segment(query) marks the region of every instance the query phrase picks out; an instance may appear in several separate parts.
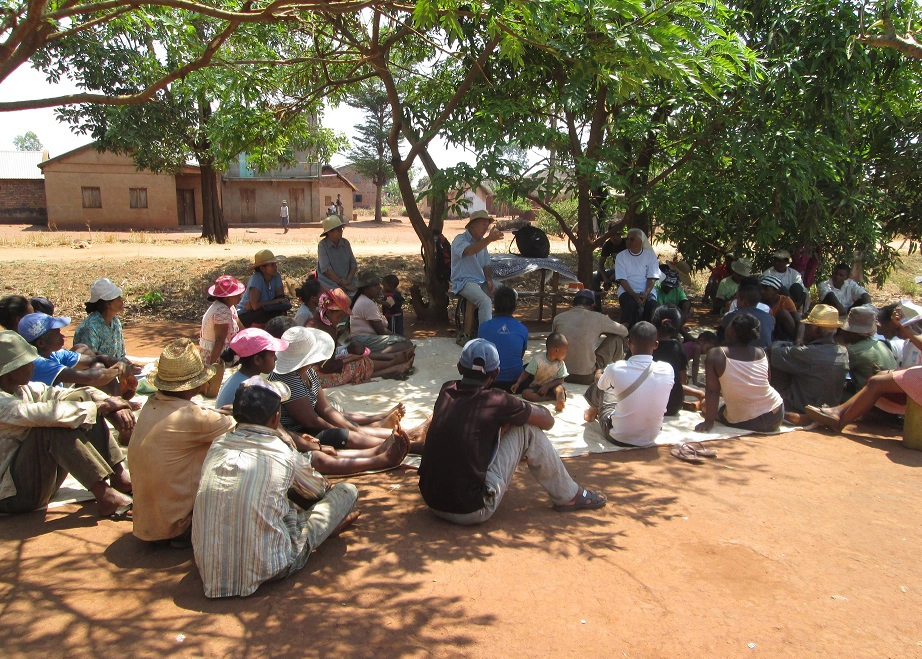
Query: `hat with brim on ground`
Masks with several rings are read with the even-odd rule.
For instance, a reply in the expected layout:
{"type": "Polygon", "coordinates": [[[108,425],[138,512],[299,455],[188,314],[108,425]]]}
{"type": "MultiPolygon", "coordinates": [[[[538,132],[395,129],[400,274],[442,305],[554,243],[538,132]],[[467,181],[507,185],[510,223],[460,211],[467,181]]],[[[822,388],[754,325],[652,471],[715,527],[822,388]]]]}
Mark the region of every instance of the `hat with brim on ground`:
{"type": "Polygon", "coordinates": [[[174,340],[164,348],[155,366],[147,376],[147,381],[159,390],[177,392],[190,390],[205,384],[214,376],[215,370],[214,366],[206,366],[202,361],[198,347],[195,343],[188,339],[183,338],[174,340]]]}
{"type": "Polygon", "coordinates": [[[322,231],[320,235],[322,237],[331,231],[345,225],[341,217],[337,215],[331,215],[326,217],[322,221],[322,231]]]}
{"type": "Polygon", "coordinates": [[[730,267],[732,271],[744,277],[747,277],[751,275],[751,271],[752,265],[750,260],[742,258],[734,260],[730,267]]]}
{"type": "Polygon", "coordinates": [[[122,295],[122,290],[118,287],[108,278],[99,278],[91,286],[89,303],[95,303],[101,300],[108,301],[114,300],[122,295]]]}
{"type": "Polygon", "coordinates": [[[357,279],[357,288],[361,288],[373,286],[381,283],[380,278],[374,272],[366,271],[358,274],[357,279]]]}
{"type": "Polygon", "coordinates": [[[277,360],[275,372],[283,375],[297,371],[305,366],[318,363],[331,357],[335,347],[333,339],[326,333],[318,329],[303,327],[292,327],[285,331],[281,338],[289,343],[287,350],[277,353],[277,360]]]}
{"type": "Polygon", "coordinates": [[[218,298],[226,298],[241,294],[245,291],[246,286],[234,277],[229,275],[222,275],[216,279],[214,284],[208,288],[208,294],[213,297],[218,298]]]}
{"type": "Polygon", "coordinates": [[[286,257],[280,255],[276,257],[271,250],[265,249],[257,252],[254,258],[254,263],[249,266],[250,269],[254,270],[264,265],[274,263],[278,263],[286,259],[286,257]]]}
{"type": "Polygon", "coordinates": [[[497,349],[494,344],[484,339],[478,338],[470,341],[463,347],[459,360],[459,365],[465,369],[479,371],[486,374],[491,373],[499,369],[500,363],[499,355],[497,349]],[[482,364],[477,363],[478,359],[482,364]]]}
{"type": "Polygon", "coordinates": [[[69,317],[54,317],[44,313],[31,313],[23,317],[20,321],[18,327],[19,334],[23,336],[27,342],[32,343],[40,337],[50,330],[63,328],[70,324],[71,320],[69,317]]]}
{"type": "Polygon", "coordinates": [[[877,324],[877,310],[870,306],[859,306],[850,310],[846,319],[841,325],[841,330],[864,336],[871,336],[876,332],[877,324]]]}
{"type": "Polygon", "coordinates": [[[241,383],[239,388],[258,387],[266,389],[278,395],[283,403],[289,400],[291,395],[290,388],[284,382],[276,381],[270,381],[264,378],[260,375],[254,375],[241,383]]]}
{"type": "Polygon", "coordinates": [[[319,298],[318,306],[326,310],[336,310],[341,311],[351,317],[351,301],[348,295],[340,288],[325,291],[319,298]]]}
{"type": "Polygon", "coordinates": [[[781,259],[789,261],[791,260],[791,256],[789,252],[783,249],[780,249],[775,251],[772,255],[772,259],[781,259]]]}
{"type": "Polygon", "coordinates": [[[38,356],[36,348],[28,343],[19,333],[11,330],[1,330],[0,335],[0,376],[5,375],[36,360],[38,356]]]}
{"type": "Polygon", "coordinates": [[[486,220],[490,223],[494,222],[494,218],[485,210],[478,210],[473,212],[472,212],[466,225],[465,224],[466,228],[470,227],[473,222],[480,220],[486,220]]]}
{"type": "Polygon", "coordinates": [[[811,325],[831,329],[837,329],[839,326],[839,317],[838,310],[831,305],[819,304],[812,308],[807,318],[802,321],[804,325],[811,325]]]}
{"type": "Polygon", "coordinates": [[[232,338],[228,345],[239,357],[243,358],[252,356],[267,350],[278,353],[288,348],[288,342],[274,337],[263,329],[250,327],[240,331],[232,338]]]}
{"type": "Polygon", "coordinates": [[[772,275],[763,275],[760,279],[760,285],[771,288],[780,291],[783,285],[780,279],[772,275]]]}

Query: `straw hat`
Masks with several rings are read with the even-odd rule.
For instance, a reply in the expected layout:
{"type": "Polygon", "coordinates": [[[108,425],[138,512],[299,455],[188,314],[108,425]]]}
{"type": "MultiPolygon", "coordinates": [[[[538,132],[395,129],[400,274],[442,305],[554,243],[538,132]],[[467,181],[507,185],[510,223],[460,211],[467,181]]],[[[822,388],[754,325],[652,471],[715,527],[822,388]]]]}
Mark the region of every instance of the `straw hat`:
{"type": "Polygon", "coordinates": [[[325,236],[329,232],[345,225],[342,219],[337,215],[332,215],[325,217],[322,221],[322,231],[320,235],[321,237],[325,236]]]}
{"type": "Polygon", "coordinates": [[[876,332],[877,322],[877,312],[873,307],[867,306],[859,306],[850,310],[846,319],[841,326],[842,330],[865,336],[871,336],[876,332]]]}
{"type": "Polygon", "coordinates": [[[232,276],[228,275],[222,275],[217,278],[212,286],[207,289],[210,296],[217,298],[228,298],[243,293],[245,289],[245,285],[232,276]]]}
{"type": "Polygon", "coordinates": [[[744,277],[747,277],[751,275],[751,271],[752,265],[750,260],[742,258],[734,260],[730,267],[732,271],[744,277]]]}
{"type": "Polygon", "coordinates": [[[173,341],[164,348],[156,365],[147,376],[148,382],[158,389],[165,391],[186,391],[197,387],[207,382],[214,376],[215,368],[203,364],[197,344],[186,338],[181,338],[173,341]]]}
{"type": "Polygon", "coordinates": [[[10,330],[2,330],[0,334],[0,376],[5,375],[19,368],[36,360],[38,356],[36,348],[31,345],[17,332],[10,330]]]}
{"type": "Polygon", "coordinates": [[[280,255],[276,257],[271,250],[265,249],[257,252],[254,258],[254,263],[249,266],[249,268],[254,270],[260,266],[272,263],[278,263],[286,259],[286,257],[280,255]]]}
{"type": "Polygon", "coordinates": [[[328,359],[332,356],[335,346],[333,339],[325,332],[313,328],[299,327],[292,327],[284,332],[282,339],[288,342],[288,349],[278,353],[275,372],[282,375],[297,371],[305,366],[317,363],[328,359]]]}
{"type": "Polygon", "coordinates": [[[829,329],[837,329],[839,326],[839,319],[838,310],[831,305],[819,304],[812,308],[807,318],[802,321],[804,324],[817,326],[829,329]]]}

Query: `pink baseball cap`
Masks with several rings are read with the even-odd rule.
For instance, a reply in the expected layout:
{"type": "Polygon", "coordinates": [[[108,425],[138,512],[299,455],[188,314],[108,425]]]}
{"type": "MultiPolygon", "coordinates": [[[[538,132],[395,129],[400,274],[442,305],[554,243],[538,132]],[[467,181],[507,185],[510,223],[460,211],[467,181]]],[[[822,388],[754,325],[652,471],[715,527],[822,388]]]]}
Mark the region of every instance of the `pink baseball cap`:
{"type": "Polygon", "coordinates": [[[268,350],[275,352],[280,352],[286,350],[289,345],[288,341],[281,339],[277,339],[262,329],[254,328],[246,328],[235,335],[228,345],[240,358],[255,355],[263,351],[268,350]]]}

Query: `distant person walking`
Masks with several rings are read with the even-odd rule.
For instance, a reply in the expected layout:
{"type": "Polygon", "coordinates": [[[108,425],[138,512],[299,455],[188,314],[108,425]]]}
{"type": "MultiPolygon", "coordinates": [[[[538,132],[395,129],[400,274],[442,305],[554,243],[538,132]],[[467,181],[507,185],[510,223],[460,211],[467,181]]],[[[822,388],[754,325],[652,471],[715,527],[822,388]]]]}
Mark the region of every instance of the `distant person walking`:
{"type": "Polygon", "coordinates": [[[287,234],[288,230],[289,232],[290,218],[289,209],[287,204],[287,200],[283,200],[281,205],[280,212],[280,223],[284,230],[283,233],[287,234]]]}

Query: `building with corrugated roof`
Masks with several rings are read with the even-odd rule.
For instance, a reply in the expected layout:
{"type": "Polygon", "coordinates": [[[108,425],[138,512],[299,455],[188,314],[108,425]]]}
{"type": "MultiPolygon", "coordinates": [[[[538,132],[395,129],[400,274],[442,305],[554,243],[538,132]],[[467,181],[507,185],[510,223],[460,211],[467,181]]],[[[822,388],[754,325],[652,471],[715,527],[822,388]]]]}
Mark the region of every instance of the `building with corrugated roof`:
{"type": "Polygon", "coordinates": [[[47,220],[44,177],[39,165],[49,157],[46,151],[0,151],[0,223],[18,223],[45,224],[47,220]]]}

